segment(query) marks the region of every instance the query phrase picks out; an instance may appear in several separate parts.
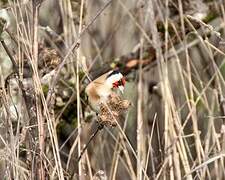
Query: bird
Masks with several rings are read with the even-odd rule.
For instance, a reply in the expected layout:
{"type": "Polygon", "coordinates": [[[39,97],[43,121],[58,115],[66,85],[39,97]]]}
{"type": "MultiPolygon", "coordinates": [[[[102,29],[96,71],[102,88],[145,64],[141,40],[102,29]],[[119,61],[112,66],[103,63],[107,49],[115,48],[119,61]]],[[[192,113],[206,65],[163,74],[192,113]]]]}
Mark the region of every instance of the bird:
{"type": "Polygon", "coordinates": [[[119,89],[123,94],[125,84],[126,82],[125,78],[119,70],[110,70],[110,71],[100,76],[88,84],[85,90],[85,91],[87,95],[89,104],[93,110],[97,113],[100,111],[100,107],[101,103],[106,103],[111,93],[112,94],[115,90],[119,89]]]}

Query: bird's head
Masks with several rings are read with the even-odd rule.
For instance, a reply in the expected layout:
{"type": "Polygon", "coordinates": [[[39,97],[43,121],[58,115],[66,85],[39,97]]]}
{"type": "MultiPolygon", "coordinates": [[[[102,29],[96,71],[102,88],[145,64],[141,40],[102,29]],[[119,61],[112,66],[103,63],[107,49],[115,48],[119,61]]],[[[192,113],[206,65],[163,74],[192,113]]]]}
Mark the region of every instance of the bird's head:
{"type": "Polygon", "coordinates": [[[106,83],[113,89],[119,89],[123,94],[125,83],[126,83],[125,78],[118,70],[112,70],[114,71],[110,71],[107,76],[106,79],[106,83]]]}

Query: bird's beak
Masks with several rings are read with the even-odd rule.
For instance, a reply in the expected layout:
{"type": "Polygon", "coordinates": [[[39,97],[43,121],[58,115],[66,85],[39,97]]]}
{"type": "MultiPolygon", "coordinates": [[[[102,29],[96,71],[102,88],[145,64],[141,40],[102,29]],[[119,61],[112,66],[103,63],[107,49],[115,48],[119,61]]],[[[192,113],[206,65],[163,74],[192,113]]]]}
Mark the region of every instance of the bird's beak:
{"type": "Polygon", "coordinates": [[[120,86],[118,87],[122,94],[124,93],[124,86],[120,86]]]}

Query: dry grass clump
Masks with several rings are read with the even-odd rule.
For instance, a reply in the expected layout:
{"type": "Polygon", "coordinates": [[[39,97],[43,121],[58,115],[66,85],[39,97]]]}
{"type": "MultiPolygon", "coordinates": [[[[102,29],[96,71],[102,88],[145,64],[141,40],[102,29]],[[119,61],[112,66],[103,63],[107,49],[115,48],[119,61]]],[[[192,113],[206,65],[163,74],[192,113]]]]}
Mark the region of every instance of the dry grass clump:
{"type": "Polygon", "coordinates": [[[114,93],[112,93],[109,98],[109,100],[105,103],[104,104],[102,103],[100,107],[100,112],[98,116],[99,118],[99,123],[100,123],[107,126],[116,126],[117,124],[116,120],[117,121],[118,121],[122,118],[122,114],[127,111],[131,104],[131,102],[127,100],[123,100],[120,96],[114,93]]]}

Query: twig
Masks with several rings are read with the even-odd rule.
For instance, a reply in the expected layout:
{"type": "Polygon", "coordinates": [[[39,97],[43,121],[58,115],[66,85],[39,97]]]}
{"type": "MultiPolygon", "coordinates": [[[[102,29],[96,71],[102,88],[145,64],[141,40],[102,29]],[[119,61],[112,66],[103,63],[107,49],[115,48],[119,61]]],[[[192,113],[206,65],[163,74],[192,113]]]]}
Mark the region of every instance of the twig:
{"type": "Polygon", "coordinates": [[[38,64],[38,25],[39,9],[42,2],[42,0],[32,0],[33,15],[32,19],[33,23],[32,32],[33,30],[32,50],[33,58],[31,59],[32,67],[34,73],[33,77],[34,83],[35,101],[36,105],[36,117],[35,122],[33,118],[31,122],[30,120],[30,125],[35,125],[37,122],[38,126],[37,127],[32,129],[32,134],[34,138],[38,138],[38,140],[36,144],[35,145],[35,150],[42,156],[34,155],[33,160],[32,173],[33,178],[38,177],[38,179],[43,180],[44,180],[46,175],[44,167],[45,162],[44,161],[43,157],[42,157],[45,152],[45,141],[44,124],[44,120],[42,114],[42,107],[41,100],[39,92],[39,88],[36,79],[39,78],[35,75],[38,70],[37,68],[38,64]]]}
{"type": "Polygon", "coordinates": [[[48,92],[46,100],[46,101],[48,105],[51,96],[53,92],[53,89],[57,81],[59,74],[61,70],[64,66],[69,56],[72,52],[73,50],[78,48],[80,45],[79,41],[82,36],[87,30],[96,20],[99,15],[111,4],[112,0],[109,0],[97,13],[94,17],[89,23],[81,32],[78,36],[75,41],[70,48],[65,56],[63,60],[57,69],[56,73],[49,88],[49,92],[48,92]]]}
{"type": "Polygon", "coordinates": [[[22,95],[24,99],[25,104],[29,119],[29,121],[32,117],[31,112],[30,114],[29,108],[30,110],[32,106],[33,105],[28,102],[30,101],[28,96],[27,95],[23,84],[19,77],[19,71],[18,66],[16,62],[10,52],[8,48],[3,39],[0,40],[0,41],[3,47],[10,59],[13,65],[13,69],[18,77],[18,81],[20,89],[21,89],[22,95]]]}
{"type": "Polygon", "coordinates": [[[91,136],[84,148],[82,150],[80,155],[77,160],[77,164],[79,162],[82,156],[86,150],[88,146],[90,143],[100,130],[102,130],[104,126],[103,124],[99,124],[96,130],[91,136]]]}
{"type": "MultiPolygon", "coordinates": [[[[37,121],[37,117],[35,112],[34,114],[36,107],[35,109],[34,100],[32,94],[28,93],[26,93],[26,90],[21,79],[20,80],[19,72],[19,68],[16,62],[11,54],[10,50],[8,48],[3,39],[0,40],[0,41],[3,47],[10,59],[13,65],[13,70],[17,76],[18,78],[17,77],[19,87],[22,93],[22,96],[24,100],[25,106],[25,108],[27,112],[28,117],[28,121],[27,124],[30,124],[30,122],[35,122],[37,121]]],[[[36,149],[34,141],[34,137],[33,133],[28,131],[28,135],[29,143],[28,143],[34,151],[36,149]]],[[[31,157],[27,158],[31,160],[31,157]]],[[[28,156],[30,156],[29,154],[28,152],[28,156]]],[[[30,128],[29,130],[31,130],[30,128]]]]}

